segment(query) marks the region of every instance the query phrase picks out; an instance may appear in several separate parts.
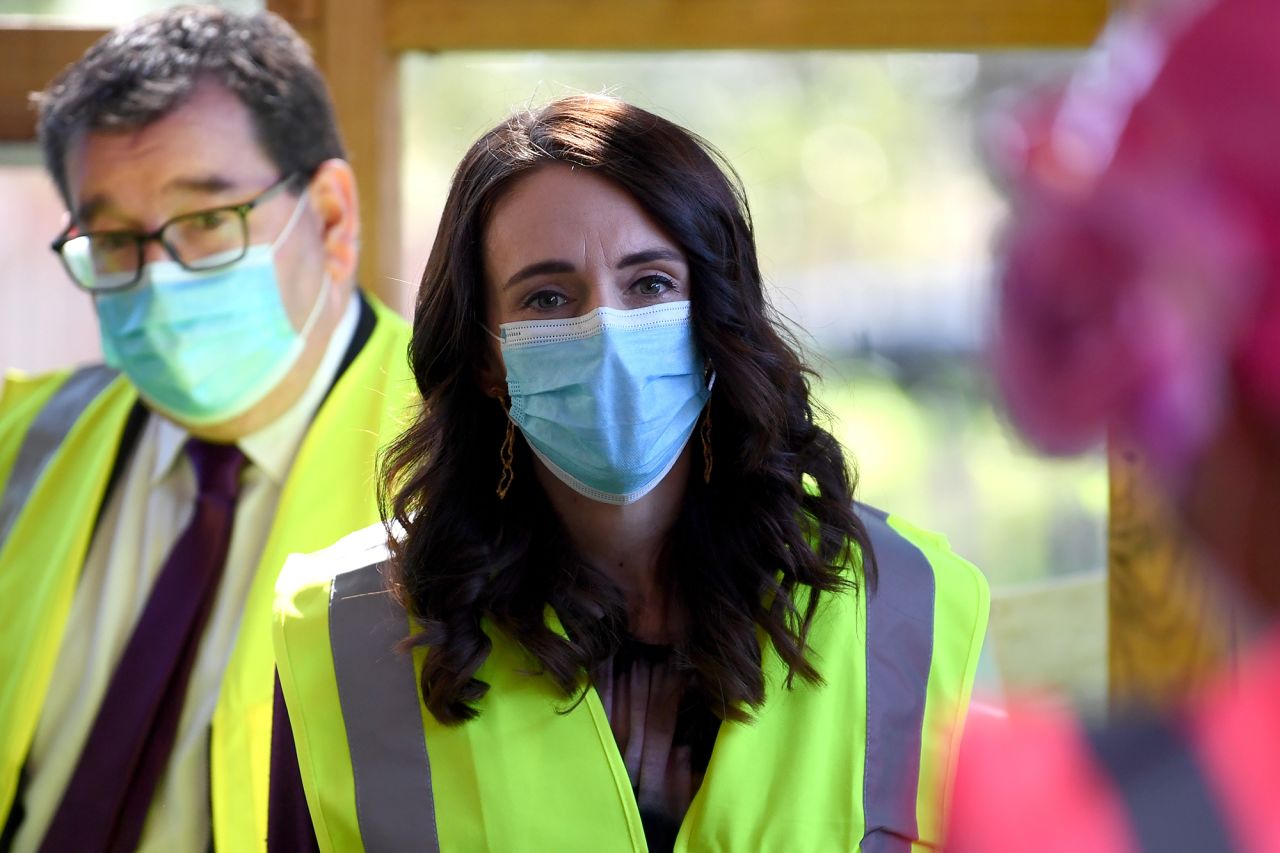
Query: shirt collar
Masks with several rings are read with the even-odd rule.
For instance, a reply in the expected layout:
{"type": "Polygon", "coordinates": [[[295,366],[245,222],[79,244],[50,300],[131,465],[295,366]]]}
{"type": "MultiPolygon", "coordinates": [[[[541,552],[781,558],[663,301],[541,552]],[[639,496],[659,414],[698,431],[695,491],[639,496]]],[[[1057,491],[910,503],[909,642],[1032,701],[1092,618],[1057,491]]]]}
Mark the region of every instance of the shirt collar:
{"type": "MultiPolygon", "coordinates": [[[[283,485],[314,414],[334,381],[342,359],[353,338],[360,314],[359,297],[354,292],[346,309],[330,337],[320,363],[300,398],[282,415],[257,431],[240,439],[237,444],[249,461],[277,485],[283,485]]],[[[171,472],[189,436],[186,430],[163,415],[154,412],[157,435],[155,463],[150,483],[155,486],[171,472]]]]}

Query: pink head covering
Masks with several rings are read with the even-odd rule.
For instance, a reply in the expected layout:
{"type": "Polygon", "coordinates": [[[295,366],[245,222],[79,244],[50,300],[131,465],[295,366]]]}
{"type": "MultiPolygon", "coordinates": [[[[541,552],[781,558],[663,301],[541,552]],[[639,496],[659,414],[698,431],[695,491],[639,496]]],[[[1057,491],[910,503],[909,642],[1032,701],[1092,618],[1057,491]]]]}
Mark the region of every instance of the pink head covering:
{"type": "Polygon", "coordinates": [[[1120,21],[1109,33],[1106,50],[1054,99],[1032,104],[997,142],[997,158],[1015,175],[1014,214],[1007,238],[994,349],[996,375],[1015,423],[1034,444],[1048,452],[1071,453],[1097,442],[1107,430],[1146,449],[1161,472],[1176,483],[1209,435],[1232,394],[1280,428],[1280,3],[1275,0],[1223,0],[1210,6],[1199,4],[1142,24],[1120,21]]]}

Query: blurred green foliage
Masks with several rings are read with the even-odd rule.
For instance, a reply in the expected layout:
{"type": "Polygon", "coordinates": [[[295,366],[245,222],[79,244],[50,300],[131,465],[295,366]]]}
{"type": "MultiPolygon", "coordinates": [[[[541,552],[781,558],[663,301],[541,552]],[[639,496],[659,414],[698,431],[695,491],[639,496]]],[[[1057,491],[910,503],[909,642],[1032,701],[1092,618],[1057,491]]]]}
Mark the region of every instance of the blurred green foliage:
{"type": "MultiPolygon", "coordinates": [[[[667,117],[703,135],[724,154],[742,178],[752,204],[766,276],[773,279],[833,258],[858,257],[912,264],[952,264],[975,249],[982,251],[1002,208],[998,198],[974,166],[969,144],[974,115],[968,100],[980,66],[972,54],[937,55],[820,53],[780,54],[703,52],[659,54],[460,54],[407,57],[404,93],[408,197],[426,199],[423,210],[438,208],[453,167],[473,140],[511,111],[575,92],[610,93],[667,117]]],[[[413,233],[422,251],[428,249],[434,220],[415,220],[413,233]]]]}
{"type": "Polygon", "coordinates": [[[1010,585],[1054,575],[1102,568],[1104,557],[1103,525],[1107,508],[1107,477],[1101,458],[1047,460],[1028,451],[1009,435],[986,400],[962,383],[908,388],[863,361],[829,366],[814,390],[829,414],[830,429],[853,454],[859,476],[859,495],[866,500],[946,534],[957,551],[980,566],[994,586],[1010,585]]]}

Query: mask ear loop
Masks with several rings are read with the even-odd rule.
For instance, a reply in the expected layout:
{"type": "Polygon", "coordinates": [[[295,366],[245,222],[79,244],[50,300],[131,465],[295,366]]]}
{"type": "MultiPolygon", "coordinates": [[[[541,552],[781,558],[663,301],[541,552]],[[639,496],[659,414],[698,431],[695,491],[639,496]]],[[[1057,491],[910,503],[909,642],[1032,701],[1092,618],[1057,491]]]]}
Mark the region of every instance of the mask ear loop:
{"type": "Polygon", "coordinates": [[[710,393],[714,386],[717,374],[708,361],[706,369],[709,373],[707,384],[708,398],[703,416],[700,432],[704,459],[704,469],[703,474],[704,484],[710,484],[713,466],[712,439],[711,408],[710,393]]]}
{"type": "Polygon", "coordinates": [[[306,340],[321,315],[323,306],[328,297],[332,284],[332,280],[326,269],[323,274],[321,288],[307,318],[304,322],[303,326],[298,332],[299,339],[306,340]]]}
{"type": "Polygon", "coordinates": [[[304,207],[304,203],[309,197],[309,186],[304,188],[300,194],[294,209],[289,219],[284,227],[270,245],[273,254],[292,232],[297,223],[300,219],[304,207]]]}
{"type": "MultiPolygon", "coordinates": [[[[306,341],[322,313],[322,309],[332,287],[332,280],[326,269],[323,274],[321,287],[307,317],[298,333],[299,340],[306,341]]],[[[301,192],[292,214],[284,227],[271,244],[271,250],[273,254],[292,232],[300,218],[304,209],[304,203],[309,197],[309,185],[301,192]]]]}

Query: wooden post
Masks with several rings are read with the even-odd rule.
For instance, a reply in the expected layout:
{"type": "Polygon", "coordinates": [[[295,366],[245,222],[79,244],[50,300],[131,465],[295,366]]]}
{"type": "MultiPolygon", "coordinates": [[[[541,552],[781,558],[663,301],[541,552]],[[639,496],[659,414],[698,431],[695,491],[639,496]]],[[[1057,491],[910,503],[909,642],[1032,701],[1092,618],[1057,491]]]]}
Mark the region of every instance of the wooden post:
{"type": "Polygon", "coordinates": [[[1222,590],[1213,585],[1189,542],[1181,534],[1148,481],[1139,453],[1113,446],[1109,455],[1110,483],[1108,607],[1110,704],[1113,709],[1165,703],[1183,695],[1233,660],[1236,635],[1233,612],[1222,590]]]}
{"type": "Polygon", "coordinates": [[[270,0],[268,7],[288,21],[310,42],[333,97],[340,127],[357,180],[361,211],[361,256],[359,278],[361,285],[394,309],[405,312],[409,306],[413,289],[401,283],[400,254],[400,189],[401,179],[399,72],[397,57],[384,41],[383,0],[270,0]]]}
{"type": "Polygon", "coordinates": [[[30,94],[44,89],[60,71],[78,58],[107,31],[99,28],[84,28],[46,23],[43,19],[0,15],[0,60],[3,64],[0,74],[0,142],[24,142],[36,139],[35,114],[29,103],[30,94]]]}
{"type": "MultiPolygon", "coordinates": [[[[1235,661],[1239,621],[1226,592],[1212,582],[1193,547],[1171,516],[1151,485],[1141,455],[1133,449],[1112,444],[1108,454],[1110,493],[1108,540],[1108,684],[1111,709],[1164,704],[1180,698],[1235,661]]],[[[1111,11],[1149,14],[1171,0],[1110,0],[1111,11]]]]}

